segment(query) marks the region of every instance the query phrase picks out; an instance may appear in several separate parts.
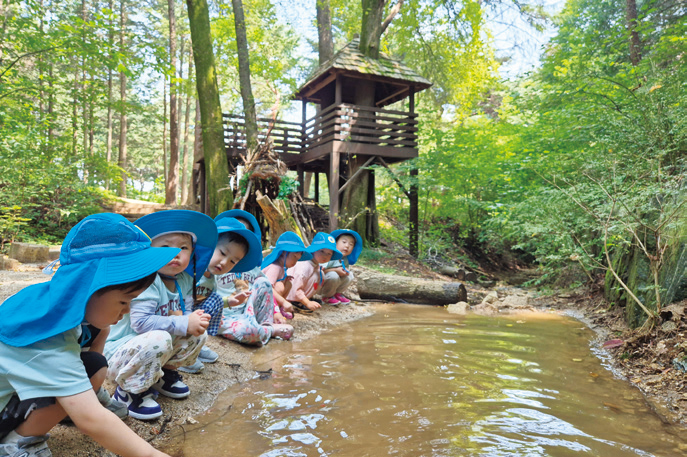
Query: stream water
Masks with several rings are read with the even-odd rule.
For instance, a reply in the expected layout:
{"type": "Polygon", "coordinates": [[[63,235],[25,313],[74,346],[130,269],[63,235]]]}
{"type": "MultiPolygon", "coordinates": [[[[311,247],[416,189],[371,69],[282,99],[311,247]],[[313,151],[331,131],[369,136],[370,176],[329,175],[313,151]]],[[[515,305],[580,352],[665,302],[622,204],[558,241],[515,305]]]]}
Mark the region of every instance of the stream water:
{"type": "Polygon", "coordinates": [[[336,328],[308,341],[269,345],[255,353],[262,370],[273,370],[222,394],[213,409],[177,436],[168,452],[176,456],[433,456],[652,456],[669,457],[687,455],[687,429],[664,424],[650,409],[639,392],[604,367],[604,356],[589,346],[594,334],[576,319],[550,314],[522,315],[509,318],[450,315],[441,307],[396,305],[382,308],[375,316],[336,328]]]}

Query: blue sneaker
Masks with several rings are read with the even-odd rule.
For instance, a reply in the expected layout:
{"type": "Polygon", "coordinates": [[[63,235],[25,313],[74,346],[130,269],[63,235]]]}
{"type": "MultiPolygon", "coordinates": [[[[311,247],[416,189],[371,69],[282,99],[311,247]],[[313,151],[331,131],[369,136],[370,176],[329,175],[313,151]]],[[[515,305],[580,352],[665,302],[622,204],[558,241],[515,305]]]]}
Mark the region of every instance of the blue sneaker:
{"type": "Polygon", "coordinates": [[[217,353],[206,346],[203,346],[198,356],[197,360],[198,360],[204,363],[214,363],[218,360],[219,356],[217,353]]]}
{"type": "Polygon", "coordinates": [[[21,437],[18,441],[5,444],[0,444],[0,455],[14,457],[52,457],[52,453],[48,447],[47,442],[49,436],[48,434],[40,436],[33,436],[21,437]]]}
{"type": "Polygon", "coordinates": [[[140,420],[150,420],[158,418],[163,414],[160,406],[155,400],[155,393],[150,389],[139,394],[133,394],[122,389],[118,386],[115,391],[114,400],[121,402],[127,405],[128,411],[128,415],[140,420]]]}
{"type": "Polygon", "coordinates": [[[198,358],[194,364],[188,366],[180,367],[177,370],[182,372],[194,374],[200,373],[204,368],[204,364],[198,358]]]}
{"type": "Polygon", "coordinates": [[[163,368],[163,376],[153,387],[160,393],[170,398],[181,399],[188,397],[190,394],[190,390],[188,386],[182,382],[182,376],[175,370],[167,369],[163,368]]]}

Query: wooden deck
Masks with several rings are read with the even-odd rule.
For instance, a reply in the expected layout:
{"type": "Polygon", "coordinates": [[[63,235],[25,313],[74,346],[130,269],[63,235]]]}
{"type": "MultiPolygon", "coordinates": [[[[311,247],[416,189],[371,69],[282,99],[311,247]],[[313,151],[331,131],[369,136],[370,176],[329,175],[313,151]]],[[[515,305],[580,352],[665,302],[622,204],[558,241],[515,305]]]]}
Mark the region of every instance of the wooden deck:
{"type": "MultiPolygon", "coordinates": [[[[263,142],[268,135],[281,158],[291,170],[312,171],[320,171],[328,169],[329,155],[333,153],[378,156],[391,163],[418,157],[417,140],[418,122],[416,113],[343,104],[333,105],[301,123],[258,118],[259,140],[263,142]]],[[[244,121],[242,116],[224,115],[226,153],[229,161],[235,164],[240,163],[240,155],[245,155],[246,141],[244,121]]]]}

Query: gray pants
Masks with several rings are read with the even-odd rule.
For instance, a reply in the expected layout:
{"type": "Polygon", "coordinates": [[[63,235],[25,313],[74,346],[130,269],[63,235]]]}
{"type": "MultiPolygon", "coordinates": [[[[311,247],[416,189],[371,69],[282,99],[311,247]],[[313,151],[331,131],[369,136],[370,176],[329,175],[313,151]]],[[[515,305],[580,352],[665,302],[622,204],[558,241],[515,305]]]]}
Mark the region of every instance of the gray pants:
{"type": "Polygon", "coordinates": [[[323,284],[319,291],[320,297],[327,298],[331,297],[337,293],[343,293],[355,278],[352,272],[349,271],[349,275],[340,277],[334,270],[324,274],[323,284]]]}

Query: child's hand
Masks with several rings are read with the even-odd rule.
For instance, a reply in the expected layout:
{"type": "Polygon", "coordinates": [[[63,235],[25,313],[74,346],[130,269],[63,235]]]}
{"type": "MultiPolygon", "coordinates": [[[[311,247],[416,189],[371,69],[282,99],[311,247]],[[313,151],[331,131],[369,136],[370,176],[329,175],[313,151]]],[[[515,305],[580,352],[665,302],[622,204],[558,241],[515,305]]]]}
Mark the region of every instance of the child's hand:
{"type": "Polygon", "coordinates": [[[209,324],[211,316],[203,311],[204,310],[199,309],[190,314],[189,315],[189,320],[187,330],[187,334],[195,336],[199,336],[203,334],[207,328],[209,324]]]}
{"type": "Polygon", "coordinates": [[[249,290],[245,290],[234,295],[233,297],[237,302],[238,306],[239,305],[245,302],[247,298],[251,295],[251,291],[249,290]]]}
{"type": "Polygon", "coordinates": [[[308,299],[303,302],[303,303],[307,308],[311,310],[315,310],[321,308],[321,305],[318,303],[314,301],[308,299]]]}
{"type": "Polygon", "coordinates": [[[235,294],[229,297],[224,297],[223,301],[225,306],[230,307],[235,307],[240,305],[245,302],[245,301],[251,294],[250,290],[246,290],[235,294]]]}
{"type": "Polygon", "coordinates": [[[280,313],[278,312],[274,314],[274,323],[278,324],[282,324],[286,323],[286,318],[280,313]]]}
{"type": "Polygon", "coordinates": [[[293,313],[294,311],[293,305],[288,301],[284,300],[284,301],[281,307],[285,312],[293,313]]]}
{"type": "Polygon", "coordinates": [[[342,277],[350,275],[348,274],[350,273],[346,271],[342,268],[344,267],[338,267],[333,270],[339,275],[337,276],[342,277]]]}

